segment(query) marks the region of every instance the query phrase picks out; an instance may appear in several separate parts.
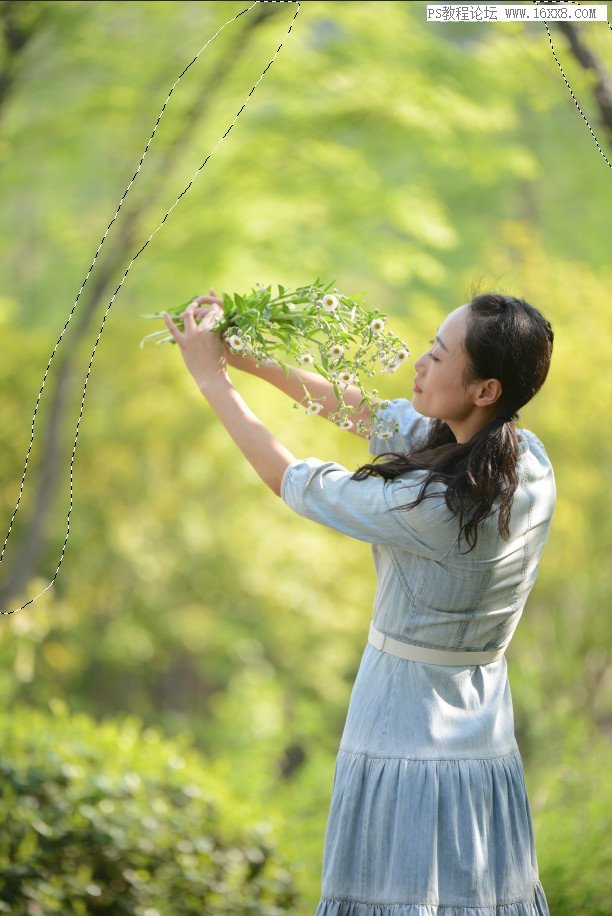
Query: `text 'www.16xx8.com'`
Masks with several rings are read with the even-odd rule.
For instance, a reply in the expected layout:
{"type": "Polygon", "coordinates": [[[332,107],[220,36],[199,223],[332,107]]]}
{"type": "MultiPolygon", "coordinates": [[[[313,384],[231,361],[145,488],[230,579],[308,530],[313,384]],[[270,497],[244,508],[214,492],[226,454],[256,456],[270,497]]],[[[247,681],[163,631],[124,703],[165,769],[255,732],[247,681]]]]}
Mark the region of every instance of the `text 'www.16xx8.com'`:
{"type": "Polygon", "coordinates": [[[578,5],[569,3],[547,4],[515,4],[511,5],[497,4],[452,4],[436,3],[427,5],[426,12],[427,21],[436,23],[453,22],[471,22],[475,23],[492,22],[576,22],[583,23],[608,21],[607,4],[578,5]]]}

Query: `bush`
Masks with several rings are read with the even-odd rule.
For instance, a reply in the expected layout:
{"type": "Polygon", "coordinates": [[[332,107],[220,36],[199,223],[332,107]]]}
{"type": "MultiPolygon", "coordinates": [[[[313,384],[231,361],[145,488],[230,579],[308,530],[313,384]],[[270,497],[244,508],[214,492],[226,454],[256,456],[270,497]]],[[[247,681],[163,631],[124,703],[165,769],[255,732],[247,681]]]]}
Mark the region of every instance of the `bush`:
{"type": "Polygon", "coordinates": [[[2,798],[0,843],[0,912],[15,914],[134,914],[138,916],[245,914],[272,916],[296,910],[294,882],[288,870],[275,858],[269,822],[245,825],[223,786],[215,784],[185,735],[169,741],[131,716],[121,723],[98,723],[83,714],[70,716],[63,701],[51,700],[51,716],[23,707],[0,716],[3,753],[0,765],[2,798]]]}

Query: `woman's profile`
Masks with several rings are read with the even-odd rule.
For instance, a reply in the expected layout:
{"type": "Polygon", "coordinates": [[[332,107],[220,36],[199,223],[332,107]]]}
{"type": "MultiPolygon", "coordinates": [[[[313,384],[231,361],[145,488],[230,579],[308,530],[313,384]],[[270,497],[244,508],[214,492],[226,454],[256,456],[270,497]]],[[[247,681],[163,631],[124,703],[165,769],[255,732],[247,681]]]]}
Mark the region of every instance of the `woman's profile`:
{"type": "MultiPolygon", "coordinates": [[[[377,584],[370,630],[352,691],[335,767],[324,846],[321,896],[315,916],[532,916],[549,913],[538,870],[530,809],[515,729],[505,654],[538,573],[538,564],[549,533],[556,497],[554,474],[544,446],[532,431],[515,427],[518,411],[536,395],[548,375],[554,339],[550,323],[528,302],[496,292],[482,293],[449,313],[437,330],[430,349],[416,361],[413,395],[380,402],[379,417],[397,420],[400,430],[389,439],[376,436],[377,418],[370,429],[369,450],[374,460],[352,472],[336,462],[313,457],[297,460],[254,416],[226,376],[227,362],[270,381],[299,403],[304,401],[300,376],[318,400],[325,399],[324,417],[338,408],[332,385],[320,376],[298,368],[287,374],[280,366],[257,367],[252,360],[225,351],[222,341],[209,330],[222,312],[213,291],[186,312],[184,335],[165,317],[198,386],[260,477],[299,515],[371,544],[377,584]]],[[[362,392],[349,386],[344,400],[358,406],[362,392]]]]}

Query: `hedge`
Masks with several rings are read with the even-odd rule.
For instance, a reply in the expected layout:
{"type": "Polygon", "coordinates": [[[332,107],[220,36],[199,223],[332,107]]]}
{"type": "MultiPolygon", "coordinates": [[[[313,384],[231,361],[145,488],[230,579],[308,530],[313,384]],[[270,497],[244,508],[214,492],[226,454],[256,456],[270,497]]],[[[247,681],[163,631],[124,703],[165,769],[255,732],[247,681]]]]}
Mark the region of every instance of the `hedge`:
{"type": "Polygon", "coordinates": [[[1,757],[0,862],[0,912],[41,916],[52,913],[151,916],[239,914],[274,916],[296,910],[296,891],[292,875],[275,853],[272,827],[268,822],[244,823],[227,793],[210,779],[204,761],[190,745],[188,735],[167,740],[134,717],[100,723],[83,714],[71,715],[62,701],[50,701],[50,714],[24,707],[0,714],[1,757]]]}

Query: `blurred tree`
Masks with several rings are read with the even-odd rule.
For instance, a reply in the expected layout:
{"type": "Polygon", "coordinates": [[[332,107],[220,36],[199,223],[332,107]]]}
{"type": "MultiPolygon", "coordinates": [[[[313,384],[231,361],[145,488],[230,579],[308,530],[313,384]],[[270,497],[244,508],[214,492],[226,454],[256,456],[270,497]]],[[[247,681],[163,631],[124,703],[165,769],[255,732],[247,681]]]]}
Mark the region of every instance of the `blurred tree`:
{"type": "MultiPolygon", "coordinates": [[[[6,607],[32,575],[41,557],[48,531],[49,518],[60,483],[62,427],[68,404],[68,394],[76,384],[78,347],[85,337],[100,302],[107,297],[126,260],[126,253],[134,250],[143,233],[144,218],[164,190],[183,146],[196,126],[204,121],[215,94],[219,92],[228,75],[247,51],[253,35],[260,25],[277,15],[277,8],[263,5],[246,18],[244,28],[236,30],[226,61],[211,73],[183,118],[176,133],[166,145],[150,177],[145,194],[131,193],[125,208],[122,220],[95,272],[91,286],[84,294],[82,306],[76,317],[72,336],[67,338],[58,358],[50,388],[49,416],[42,437],[41,470],[37,477],[34,503],[23,530],[8,577],[0,587],[0,606],[6,607]]],[[[17,8],[22,4],[8,3],[4,18],[8,46],[15,49],[13,59],[23,48],[37,26],[42,23],[45,10],[37,17],[23,16],[17,8]],[[24,25],[30,19],[29,31],[24,25]]],[[[16,67],[12,65],[6,74],[9,84],[16,67]]],[[[31,13],[29,7],[38,5],[26,3],[26,13],[31,13]]]]}
{"type": "Polygon", "coordinates": [[[17,88],[25,50],[39,32],[46,28],[57,4],[43,0],[4,0],[0,5],[0,121],[2,118],[5,106],[11,92],[17,88]]]}
{"type": "Polygon", "coordinates": [[[584,69],[593,72],[595,79],[593,90],[594,96],[599,109],[602,125],[606,131],[609,141],[612,147],[612,76],[606,70],[595,52],[589,48],[584,38],[584,30],[569,22],[557,23],[558,28],[568,39],[570,49],[577,60],[584,69]]]}

